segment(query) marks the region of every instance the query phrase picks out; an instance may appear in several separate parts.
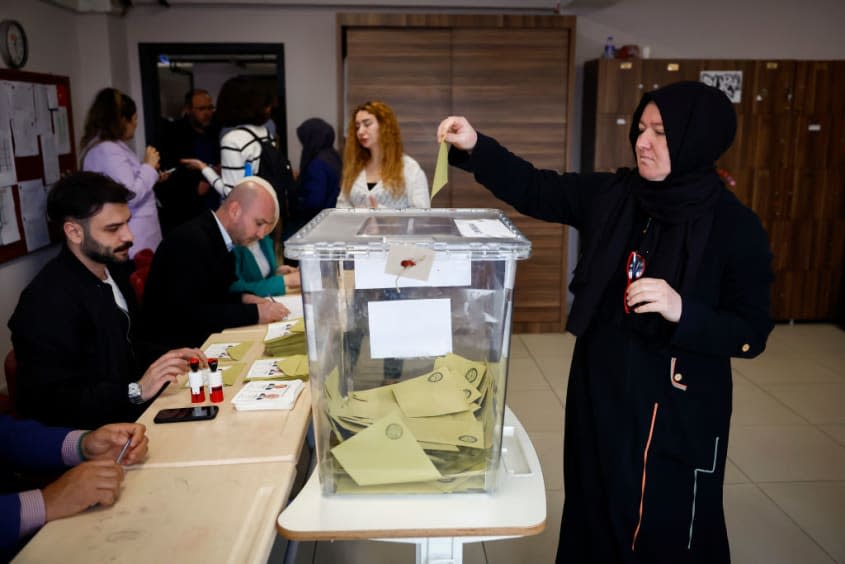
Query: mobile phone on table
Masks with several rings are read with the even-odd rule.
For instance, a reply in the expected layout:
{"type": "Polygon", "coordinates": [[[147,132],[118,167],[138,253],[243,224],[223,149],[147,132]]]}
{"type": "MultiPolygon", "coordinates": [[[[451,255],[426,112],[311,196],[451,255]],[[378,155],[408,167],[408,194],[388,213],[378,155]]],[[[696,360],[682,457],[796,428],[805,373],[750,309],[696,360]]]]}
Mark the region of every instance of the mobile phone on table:
{"type": "Polygon", "coordinates": [[[185,407],[181,408],[163,409],[158,412],[154,419],[154,423],[172,423],[194,421],[209,420],[215,418],[219,410],[218,406],[206,405],[208,406],[185,407]]]}

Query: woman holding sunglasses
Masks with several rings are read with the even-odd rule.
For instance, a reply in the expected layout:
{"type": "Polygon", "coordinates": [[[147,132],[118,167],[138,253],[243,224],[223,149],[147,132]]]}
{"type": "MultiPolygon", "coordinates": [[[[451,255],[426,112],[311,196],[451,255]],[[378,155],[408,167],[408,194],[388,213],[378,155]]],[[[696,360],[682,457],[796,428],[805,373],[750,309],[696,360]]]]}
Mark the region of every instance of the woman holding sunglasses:
{"type": "Polygon", "coordinates": [[[730,562],[722,496],[732,401],[731,357],[752,358],[762,353],[772,326],[770,314],[771,257],[767,237],[758,217],[725,188],[715,169],[715,161],[731,146],[736,128],[736,115],[728,98],[720,90],[695,82],[679,82],[645,94],[633,115],[630,139],[638,166],[613,173],[577,174],[539,170],[474,129],[463,117],[449,117],[439,125],[437,138],[452,143],[450,163],[473,173],[477,181],[524,214],[545,220],[569,224],[579,230],[584,250],[570,285],[575,297],[566,328],[577,336],[567,390],[564,450],[565,499],[557,562],[730,562]]]}

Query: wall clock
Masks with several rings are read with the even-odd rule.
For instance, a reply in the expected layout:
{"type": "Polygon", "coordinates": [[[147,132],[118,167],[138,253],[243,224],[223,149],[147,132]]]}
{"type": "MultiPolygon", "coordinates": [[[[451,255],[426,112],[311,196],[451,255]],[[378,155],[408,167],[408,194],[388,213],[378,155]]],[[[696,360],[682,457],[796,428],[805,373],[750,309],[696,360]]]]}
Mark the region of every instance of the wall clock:
{"type": "Polygon", "coordinates": [[[27,38],[22,26],[17,20],[3,20],[0,24],[0,55],[8,66],[16,69],[21,68],[26,64],[29,52],[27,38]]]}

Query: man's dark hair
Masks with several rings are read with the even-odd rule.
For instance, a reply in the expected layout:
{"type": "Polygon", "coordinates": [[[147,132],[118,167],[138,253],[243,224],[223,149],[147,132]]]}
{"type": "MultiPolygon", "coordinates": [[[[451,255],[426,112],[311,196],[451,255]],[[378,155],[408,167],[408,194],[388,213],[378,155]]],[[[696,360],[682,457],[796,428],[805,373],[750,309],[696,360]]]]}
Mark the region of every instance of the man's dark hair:
{"type": "Polygon", "coordinates": [[[184,103],[185,107],[193,107],[193,97],[201,94],[210,95],[208,91],[204,89],[195,88],[190,90],[185,94],[184,99],[184,103]]]}
{"type": "Polygon", "coordinates": [[[134,193],[121,184],[102,174],[93,172],[77,172],[64,177],[54,184],[47,197],[47,213],[50,220],[56,223],[62,223],[67,220],[85,221],[100,211],[106,203],[126,204],[134,197],[134,193]]]}
{"type": "Polygon", "coordinates": [[[273,94],[254,79],[242,76],[237,76],[227,80],[222,86],[217,99],[217,118],[224,127],[235,127],[248,124],[253,125],[263,125],[269,118],[265,110],[273,105],[273,94]]]}

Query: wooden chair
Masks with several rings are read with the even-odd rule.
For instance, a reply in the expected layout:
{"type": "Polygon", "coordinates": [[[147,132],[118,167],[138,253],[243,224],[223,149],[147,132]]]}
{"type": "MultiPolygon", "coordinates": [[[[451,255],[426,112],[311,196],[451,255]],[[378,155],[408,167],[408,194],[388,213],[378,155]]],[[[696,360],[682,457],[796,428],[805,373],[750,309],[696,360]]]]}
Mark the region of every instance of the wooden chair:
{"type": "Polygon", "coordinates": [[[14,415],[14,410],[17,387],[17,364],[13,348],[8,353],[4,361],[4,369],[6,381],[6,394],[0,394],[0,413],[14,415]]]}

